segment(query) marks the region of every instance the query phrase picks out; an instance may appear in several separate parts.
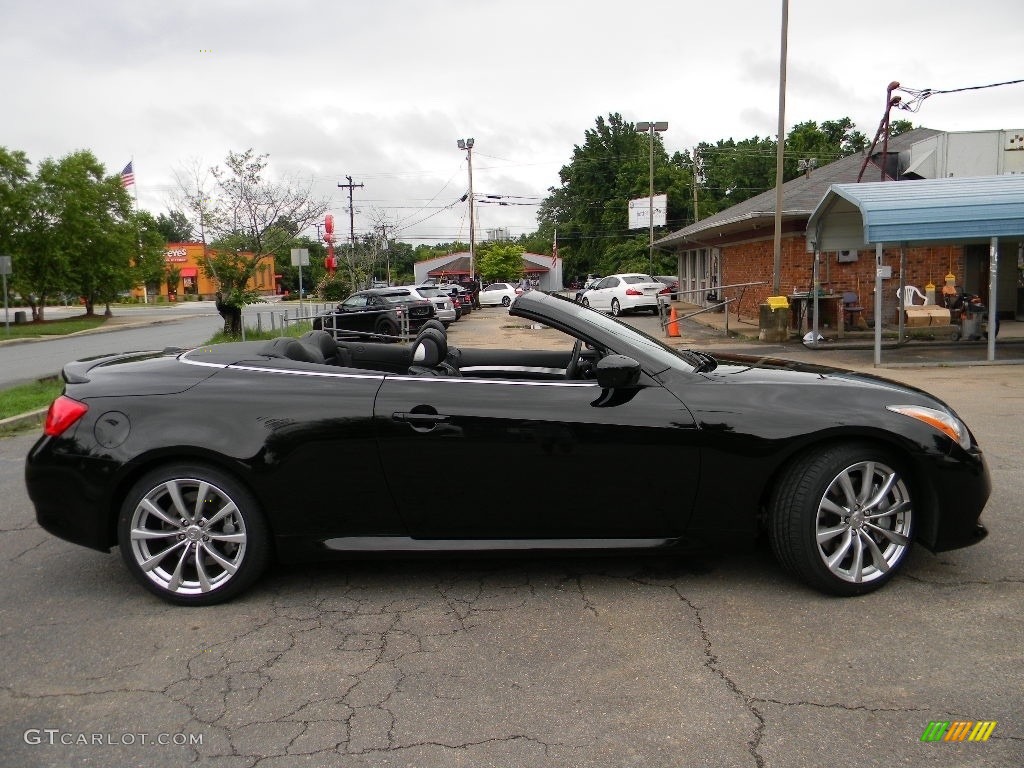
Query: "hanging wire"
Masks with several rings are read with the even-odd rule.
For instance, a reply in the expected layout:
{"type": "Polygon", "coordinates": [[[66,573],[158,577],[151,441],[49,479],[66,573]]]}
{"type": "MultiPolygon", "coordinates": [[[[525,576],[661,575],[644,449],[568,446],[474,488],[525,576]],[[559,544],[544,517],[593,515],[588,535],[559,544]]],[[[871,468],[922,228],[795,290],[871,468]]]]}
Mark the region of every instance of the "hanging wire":
{"type": "Polygon", "coordinates": [[[938,94],[946,94],[977,90],[1009,85],[1024,83],[1024,79],[1007,81],[986,85],[940,90],[927,88],[923,89],[913,89],[899,86],[898,90],[909,95],[910,99],[904,99],[897,105],[899,109],[916,113],[920,108],[925,99],[938,94]]]}

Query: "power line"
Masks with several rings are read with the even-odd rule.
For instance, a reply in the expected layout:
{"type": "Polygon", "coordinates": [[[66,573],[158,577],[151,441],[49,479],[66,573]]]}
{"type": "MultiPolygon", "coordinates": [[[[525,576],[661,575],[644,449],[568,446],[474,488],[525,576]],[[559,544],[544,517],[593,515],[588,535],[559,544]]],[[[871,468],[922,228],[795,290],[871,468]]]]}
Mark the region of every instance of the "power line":
{"type": "Polygon", "coordinates": [[[908,101],[902,101],[897,105],[899,109],[912,112],[918,112],[924,100],[934,95],[956,93],[1024,83],[1024,78],[985,85],[940,90],[927,88],[923,89],[916,89],[901,87],[894,89],[909,94],[912,98],[908,101]]]}

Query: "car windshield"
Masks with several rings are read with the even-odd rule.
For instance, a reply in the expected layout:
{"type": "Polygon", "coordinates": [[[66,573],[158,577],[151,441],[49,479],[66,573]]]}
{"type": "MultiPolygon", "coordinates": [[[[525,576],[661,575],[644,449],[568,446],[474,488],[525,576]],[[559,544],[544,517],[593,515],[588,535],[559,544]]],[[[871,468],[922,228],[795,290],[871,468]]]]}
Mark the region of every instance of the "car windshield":
{"type": "Polygon", "coordinates": [[[386,302],[395,304],[400,303],[407,303],[414,298],[409,291],[403,291],[399,292],[396,292],[381,294],[381,298],[386,302]]]}
{"type": "Polygon", "coordinates": [[[418,293],[422,296],[430,298],[441,296],[448,296],[437,288],[432,286],[422,286],[416,289],[418,293]]]}
{"type": "Polygon", "coordinates": [[[679,350],[669,347],[659,340],[632,326],[621,322],[610,316],[577,303],[570,298],[558,296],[567,304],[561,309],[575,318],[580,328],[584,333],[587,325],[596,326],[606,333],[623,340],[624,344],[613,351],[625,354],[629,346],[638,347],[647,355],[659,364],[652,372],[659,373],[671,368],[691,372],[708,367],[702,357],[687,350],[679,350]]]}
{"type": "Polygon", "coordinates": [[[628,275],[621,278],[626,283],[632,284],[641,283],[647,283],[656,282],[654,279],[647,275],[628,275]]]}

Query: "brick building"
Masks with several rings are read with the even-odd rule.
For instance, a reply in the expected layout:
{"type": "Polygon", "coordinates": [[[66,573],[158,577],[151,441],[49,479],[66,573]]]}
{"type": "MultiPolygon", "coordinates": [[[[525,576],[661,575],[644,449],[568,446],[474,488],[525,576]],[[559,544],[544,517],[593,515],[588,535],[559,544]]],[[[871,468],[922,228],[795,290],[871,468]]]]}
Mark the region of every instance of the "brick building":
{"type": "MultiPolygon", "coordinates": [[[[861,182],[893,181],[901,184],[928,176],[995,175],[1024,171],[1024,143],[1015,141],[1017,132],[997,131],[953,135],[920,127],[889,140],[885,156],[878,146],[870,157],[859,154],[822,166],[783,184],[780,293],[806,291],[812,287],[814,254],[809,249],[806,234],[807,220],[833,184],[856,183],[867,159],[861,182]]],[[[688,302],[708,305],[707,295],[722,286],[744,283],[764,283],[757,286],[719,291],[734,300],[731,311],[742,318],[757,321],[760,305],[774,290],[774,232],[776,191],[772,189],[658,240],[655,244],[676,250],[681,292],[690,291],[688,302]]],[[[918,247],[886,247],[884,261],[895,266],[883,295],[883,317],[887,323],[895,319],[898,303],[895,290],[903,282],[923,289],[929,283],[942,287],[948,273],[954,275],[956,284],[988,301],[988,244],[935,244],[918,247]]],[[[855,292],[867,318],[874,314],[875,255],[873,250],[821,252],[820,287],[835,294],[855,292]]],[[[999,271],[1000,314],[1012,316],[1024,308],[1018,306],[1017,285],[1024,273],[1015,268],[999,271]]],[[[1016,253],[1020,245],[1007,243],[1007,249],[1016,253]]]]}

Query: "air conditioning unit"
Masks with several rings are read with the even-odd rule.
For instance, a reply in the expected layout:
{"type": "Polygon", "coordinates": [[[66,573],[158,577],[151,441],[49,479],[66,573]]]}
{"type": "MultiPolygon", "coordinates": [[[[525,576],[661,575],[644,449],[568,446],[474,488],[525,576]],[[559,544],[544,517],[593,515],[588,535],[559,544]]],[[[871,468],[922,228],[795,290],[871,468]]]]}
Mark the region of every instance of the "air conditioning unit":
{"type": "Polygon", "coordinates": [[[837,263],[843,263],[856,262],[860,253],[856,250],[839,250],[837,253],[837,263]]]}

